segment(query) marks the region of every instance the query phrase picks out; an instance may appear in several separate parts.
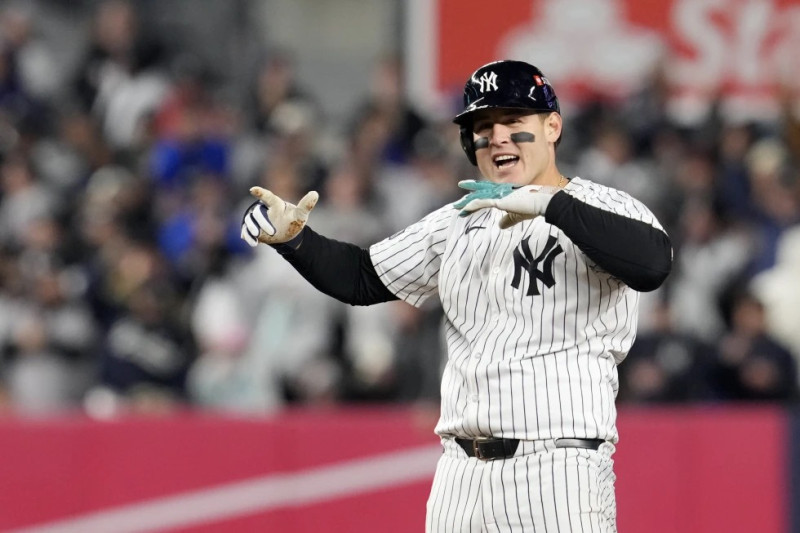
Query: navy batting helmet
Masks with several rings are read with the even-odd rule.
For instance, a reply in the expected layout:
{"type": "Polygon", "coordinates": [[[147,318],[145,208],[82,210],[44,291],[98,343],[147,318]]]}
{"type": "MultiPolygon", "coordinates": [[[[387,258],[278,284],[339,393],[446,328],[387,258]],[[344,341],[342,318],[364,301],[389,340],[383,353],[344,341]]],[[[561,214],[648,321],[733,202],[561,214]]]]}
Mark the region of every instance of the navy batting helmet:
{"type": "Polygon", "coordinates": [[[536,112],[560,112],[560,107],[555,91],[539,68],[522,61],[505,60],[489,63],[477,69],[465,83],[463,97],[464,109],[452,120],[461,127],[461,145],[472,165],[477,165],[472,130],[472,114],[479,110],[490,108],[526,109],[536,112]]]}

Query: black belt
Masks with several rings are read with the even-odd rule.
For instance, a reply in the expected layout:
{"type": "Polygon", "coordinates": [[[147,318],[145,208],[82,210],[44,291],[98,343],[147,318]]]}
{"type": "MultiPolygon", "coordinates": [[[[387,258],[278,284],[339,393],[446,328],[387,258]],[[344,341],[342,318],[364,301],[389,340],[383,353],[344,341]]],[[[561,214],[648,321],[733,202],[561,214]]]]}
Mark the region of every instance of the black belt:
{"type": "MultiPolygon", "coordinates": [[[[456,438],[454,439],[461,447],[469,457],[475,457],[482,460],[489,460],[501,458],[507,458],[514,455],[518,447],[520,440],[516,439],[492,438],[484,438],[472,439],[456,438]]],[[[555,439],[555,448],[581,448],[597,450],[605,440],[601,439],[563,438],[555,439]]]]}

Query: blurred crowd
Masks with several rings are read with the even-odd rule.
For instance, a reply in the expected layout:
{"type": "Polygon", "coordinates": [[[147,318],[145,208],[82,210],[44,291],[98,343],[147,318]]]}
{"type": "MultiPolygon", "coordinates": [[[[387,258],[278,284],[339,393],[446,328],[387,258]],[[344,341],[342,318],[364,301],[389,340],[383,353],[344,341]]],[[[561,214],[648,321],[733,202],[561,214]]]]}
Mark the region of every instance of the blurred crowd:
{"type": "MultiPolygon", "coordinates": [[[[284,50],[268,49],[248,87],[248,98],[231,99],[221,89],[226,80],[188,50],[173,49],[143,30],[131,3],[113,0],[97,4],[87,48],[65,83],[53,83],[51,45],[37,34],[34,17],[19,9],[0,9],[0,405],[5,412],[46,414],[79,410],[100,417],[192,407],[250,413],[268,412],[290,404],[437,401],[444,354],[440,332],[441,310],[434,301],[417,310],[397,301],[366,308],[343,305],[315,291],[267,246],[252,250],[238,238],[242,213],[252,201],[247,189],[259,184],[292,201],[314,188],[322,197],[309,223],[324,235],[366,246],[421,218],[424,214],[460,197],[457,180],[477,177],[460,149],[457,128],[447,120],[422,115],[405,96],[402,61],[395,55],[377,56],[360,104],[341,121],[332,121],[315,97],[297,82],[294,55],[284,50]]],[[[619,404],[727,401],[795,401],[798,397],[800,346],[800,123],[788,105],[779,122],[729,122],[713,111],[699,126],[683,127],[668,118],[665,77],[656,75],[623,103],[598,99],[568,114],[558,158],[564,175],[585,177],[632,193],[655,212],[674,241],[675,269],[662,290],[642,295],[639,335],[626,361],[620,365],[619,404]]],[[[453,94],[454,114],[461,94],[453,94]]]]}

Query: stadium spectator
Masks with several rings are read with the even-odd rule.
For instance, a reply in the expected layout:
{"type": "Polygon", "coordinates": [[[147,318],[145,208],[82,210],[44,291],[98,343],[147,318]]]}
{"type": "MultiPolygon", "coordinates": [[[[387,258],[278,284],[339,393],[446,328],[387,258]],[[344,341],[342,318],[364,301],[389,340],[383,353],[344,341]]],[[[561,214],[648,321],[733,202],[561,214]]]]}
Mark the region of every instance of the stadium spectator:
{"type": "Polygon", "coordinates": [[[720,398],[735,401],[793,401],[797,399],[797,364],[789,351],[766,332],[764,305],[750,293],[745,291],[735,295],[730,312],[730,328],[719,340],[719,356],[712,381],[720,398]]]}

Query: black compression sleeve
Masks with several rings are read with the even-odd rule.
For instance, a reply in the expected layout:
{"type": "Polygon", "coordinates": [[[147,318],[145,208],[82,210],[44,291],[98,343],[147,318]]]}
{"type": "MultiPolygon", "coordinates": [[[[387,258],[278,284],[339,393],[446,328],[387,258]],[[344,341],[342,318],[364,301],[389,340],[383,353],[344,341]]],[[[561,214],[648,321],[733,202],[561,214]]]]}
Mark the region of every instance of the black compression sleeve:
{"type": "Polygon", "coordinates": [[[670,240],[666,233],[648,224],[586,204],[560,190],[550,201],[545,214],[546,221],[558,227],[591,259],[610,274],[619,279],[635,290],[645,292],[657,289],[670,273],[672,262],[672,250],[670,240]]]}
{"type": "Polygon", "coordinates": [[[340,301],[353,305],[369,305],[398,299],[381,281],[371,261],[369,250],[361,248],[353,244],[338,241],[321,236],[306,226],[295,242],[300,244],[296,247],[288,245],[279,245],[273,246],[304,278],[320,291],[340,301]]]}

